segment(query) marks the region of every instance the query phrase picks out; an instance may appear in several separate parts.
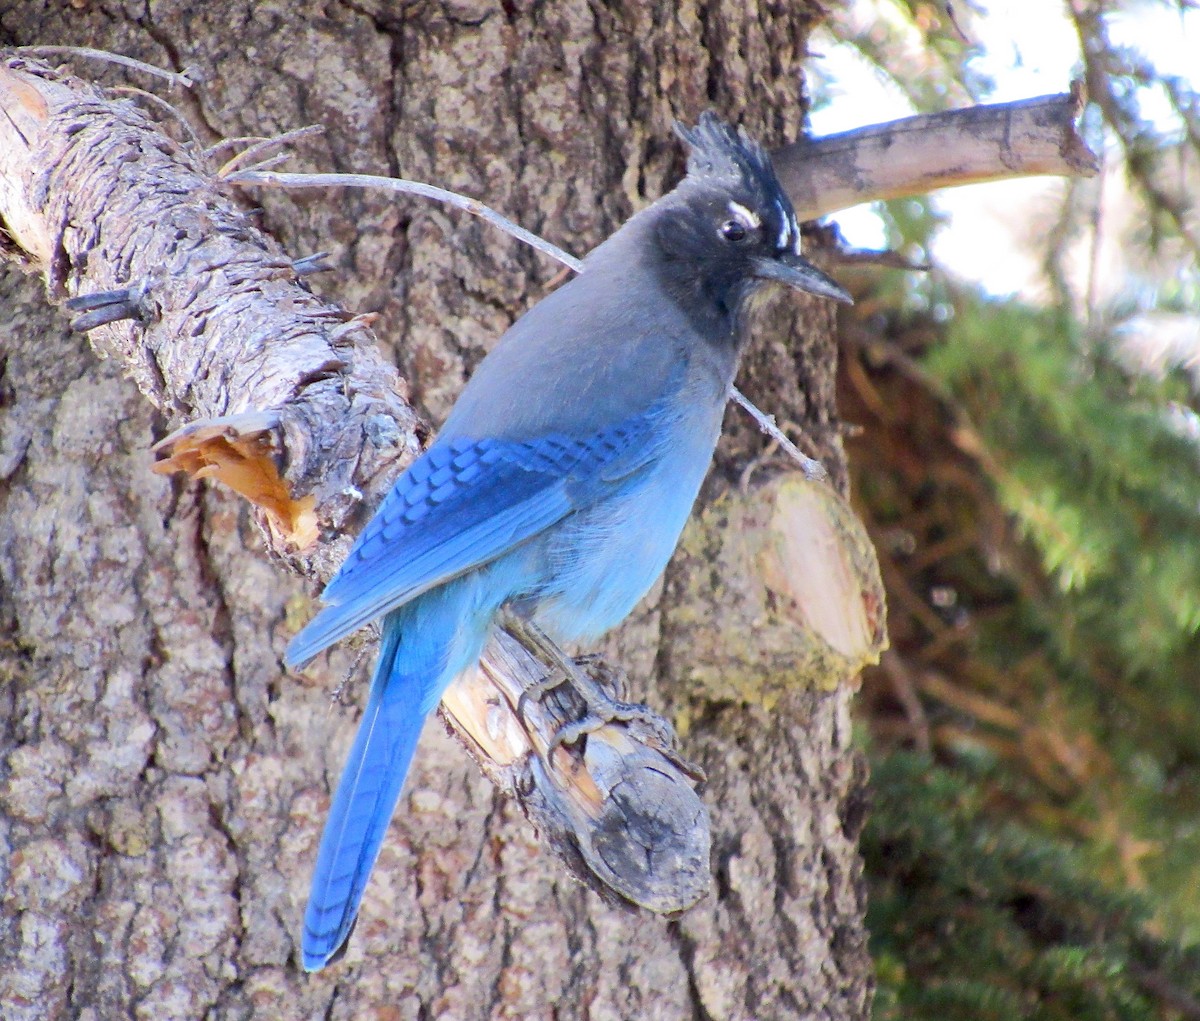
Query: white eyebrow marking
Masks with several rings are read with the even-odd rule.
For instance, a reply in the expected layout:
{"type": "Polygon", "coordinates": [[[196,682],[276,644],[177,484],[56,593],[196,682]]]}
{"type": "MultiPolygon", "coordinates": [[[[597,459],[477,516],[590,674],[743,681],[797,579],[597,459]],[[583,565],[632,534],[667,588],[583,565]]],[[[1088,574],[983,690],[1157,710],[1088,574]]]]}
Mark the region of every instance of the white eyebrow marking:
{"type": "Polygon", "coordinates": [[[776,202],[781,221],[780,235],[777,241],[777,248],[782,249],[787,248],[791,235],[791,230],[790,217],[786,214],[781,202],[776,202]]]}
{"type": "Polygon", "coordinates": [[[728,203],[728,209],[733,215],[741,220],[748,226],[755,228],[761,227],[761,219],[755,212],[740,204],[731,200],[728,203]]]}

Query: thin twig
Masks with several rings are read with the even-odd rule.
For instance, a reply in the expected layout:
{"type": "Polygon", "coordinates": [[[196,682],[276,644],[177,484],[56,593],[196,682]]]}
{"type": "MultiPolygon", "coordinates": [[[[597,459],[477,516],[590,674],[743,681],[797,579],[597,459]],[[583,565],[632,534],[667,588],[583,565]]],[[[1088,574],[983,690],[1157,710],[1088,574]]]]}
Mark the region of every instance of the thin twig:
{"type": "Polygon", "coordinates": [[[153,75],[174,84],[190,89],[197,80],[195,69],[186,68],[181,72],[174,72],[119,54],[96,49],[81,47],[39,45],[18,47],[15,51],[39,54],[53,54],[77,56],[118,64],[153,75]]]}
{"type": "Polygon", "coordinates": [[[288,161],[292,155],[288,153],[280,153],[265,159],[245,168],[241,171],[235,172],[245,174],[263,172],[288,161]]]}
{"type": "Polygon", "coordinates": [[[1086,322],[1089,330],[1095,325],[1098,300],[1098,289],[1104,229],[1105,171],[1104,162],[1107,151],[1106,146],[1099,146],[1100,167],[1095,197],[1091,215],[1091,234],[1086,287],[1086,322]]]}
{"type": "Polygon", "coordinates": [[[847,247],[838,245],[822,251],[828,262],[837,265],[874,266],[899,269],[915,272],[930,272],[933,266],[928,262],[915,262],[896,250],[877,250],[847,247]]]}
{"type": "Polygon", "coordinates": [[[475,199],[429,184],[373,175],[355,174],[306,174],[257,171],[244,171],[232,174],[225,179],[229,183],[245,186],[259,186],[289,189],[340,187],[379,188],[406,194],[412,194],[442,202],[480,217],[494,226],[578,272],[582,269],[582,261],[522,227],[475,199]]]}
{"type": "Polygon", "coordinates": [[[241,144],[256,143],[268,140],[267,136],[237,136],[235,137],[222,138],[214,143],[204,151],[205,158],[212,159],[217,153],[226,148],[231,148],[241,144]]]}
{"type": "Polygon", "coordinates": [[[147,101],[157,108],[167,112],[179,123],[196,150],[202,150],[203,146],[190,123],[173,105],[161,97],[148,91],[132,86],[115,86],[109,90],[118,93],[127,93],[147,101]]]}
{"type": "MultiPolygon", "coordinates": [[[[232,174],[237,168],[251,159],[280,146],[292,143],[302,138],[324,133],[325,129],[320,125],[310,125],[273,137],[260,140],[251,140],[255,143],[235,155],[217,171],[217,178],[225,178],[232,174]]],[[[216,152],[217,146],[213,146],[208,153],[216,152]]]]}
{"type": "Polygon", "coordinates": [[[962,42],[970,44],[971,40],[963,30],[954,11],[953,0],[945,0],[944,8],[948,21],[959,37],[962,42]]]}
{"type": "Polygon", "coordinates": [[[926,754],[931,753],[932,745],[929,721],[915,684],[912,672],[907,664],[893,648],[882,653],[880,664],[891,685],[894,694],[901,705],[907,718],[914,740],[919,750],[926,754]]]}
{"type": "Polygon", "coordinates": [[[755,420],[762,431],[778,443],[781,448],[799,464],[806,478],[813,481],[824,481],[828,479],[828,472],[821,462],[806,455],[779,429],[774,417],[761,411],[735,387],[731,385],[727,396],[749,413],[755,420]]]}

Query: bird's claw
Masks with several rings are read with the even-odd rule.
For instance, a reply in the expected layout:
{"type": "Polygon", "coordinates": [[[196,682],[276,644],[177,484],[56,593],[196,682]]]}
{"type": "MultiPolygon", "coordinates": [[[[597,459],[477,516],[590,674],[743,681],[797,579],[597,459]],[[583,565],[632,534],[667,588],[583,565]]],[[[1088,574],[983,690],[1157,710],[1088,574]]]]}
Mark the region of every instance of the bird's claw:
{"type": "MultiPolygon", "coordinates": [[[[577,745],[583,738],[611,724],[624,724],[637,732],[637,738],[644,744],[654,747],[691,777],[703,781],[703,773],[677,756],[676,737],[669,723],[645,705],[624,702],[616,698],[583,667],[603,663],[602,657],[590,655],[573,659],[567,656],[530,621],[510,613],[505,626],[528,648],[538,652],[543,663],[553,666],[551,672],[522,692],[518,699],[515,713],[524,725],[530,701],[541,701],[548,693],[567,685],[584,704],[585,710],[576,720],[563,724],[556,729],[541,757],[547,766],[559,747],[577,745]]],[[[619,680],[612,678],[609,686],[618,692],[623,689],[619,680]]]]}
{"type": "Polygon", "coordinates": [[[518,699],[516,707],[516,714],[523,726],[527,723],[526,714],[529,703],[534,702],[540,703],[548,693],[562,686],[568,682],[565,678],[549,674],[536,683],[523,690],[518,699]]]}
{"type": "Polygon", "coordinates": [[[589,710],[577,720],[559,727],[551,739],[546,755],[550,758],[559,746],[576,744],[584,737],[612,723],[631,723],[647,730],[654,743],[664,748],[674,747],[674,736],[667,724],[646,705],[626,703],[604,697],[601,703],[593,702],[585,696],[589,710]]]}

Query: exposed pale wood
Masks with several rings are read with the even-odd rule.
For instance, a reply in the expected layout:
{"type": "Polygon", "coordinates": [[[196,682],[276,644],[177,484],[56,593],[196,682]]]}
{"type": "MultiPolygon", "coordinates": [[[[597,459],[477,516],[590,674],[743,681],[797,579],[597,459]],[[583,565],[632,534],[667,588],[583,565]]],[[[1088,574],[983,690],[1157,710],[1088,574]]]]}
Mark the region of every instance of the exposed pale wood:
{"type": "Polygon", "coordinates": [[[1035,175],[1094,176],[1098,171],[1098,161],[1079,136],[1075,126],[1084,100],[1078,83],[1069,92],[1008,103],[984,105],[907,118],[811,140],[799,141],[772,153],[777,171],[792,199],[801,220],[814,219],[860,203],[918,195],[946,187],[1035,175]]]}

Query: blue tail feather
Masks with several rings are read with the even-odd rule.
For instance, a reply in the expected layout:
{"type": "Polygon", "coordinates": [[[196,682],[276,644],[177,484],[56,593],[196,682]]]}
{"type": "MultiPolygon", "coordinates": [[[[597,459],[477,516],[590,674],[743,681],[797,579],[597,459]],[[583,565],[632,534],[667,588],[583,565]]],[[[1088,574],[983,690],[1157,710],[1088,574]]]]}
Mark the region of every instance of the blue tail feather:
{"type": "MultiPolygon", "coordinates": [[[[436,706],[448,682],[478,659],[498,603],[497,591],[507,591],[488,582],[488,570],[445,585],[388,614],[383,620],[382,639],[368,702],[336,792],[321,840],[304,925],[301,957],[306,971],[320,970],[336,956],[352,930],[359,905],[397,803],[426,717],[436,706]]],[[[514,569],[506,561],[490,570],[514,569]]]]}
{"type": "Polygon", "coordinates": [[[394,625],[385,629],[371,694],[331,806],[322,837],[305,916],[302,949],[303,967],[310,972],[321,969],[336,955],[352,929],[363,894],[400,795],[426,716],[418,704],[422,701],[407,677],[397,675],[400,628],[394,625]]]}

